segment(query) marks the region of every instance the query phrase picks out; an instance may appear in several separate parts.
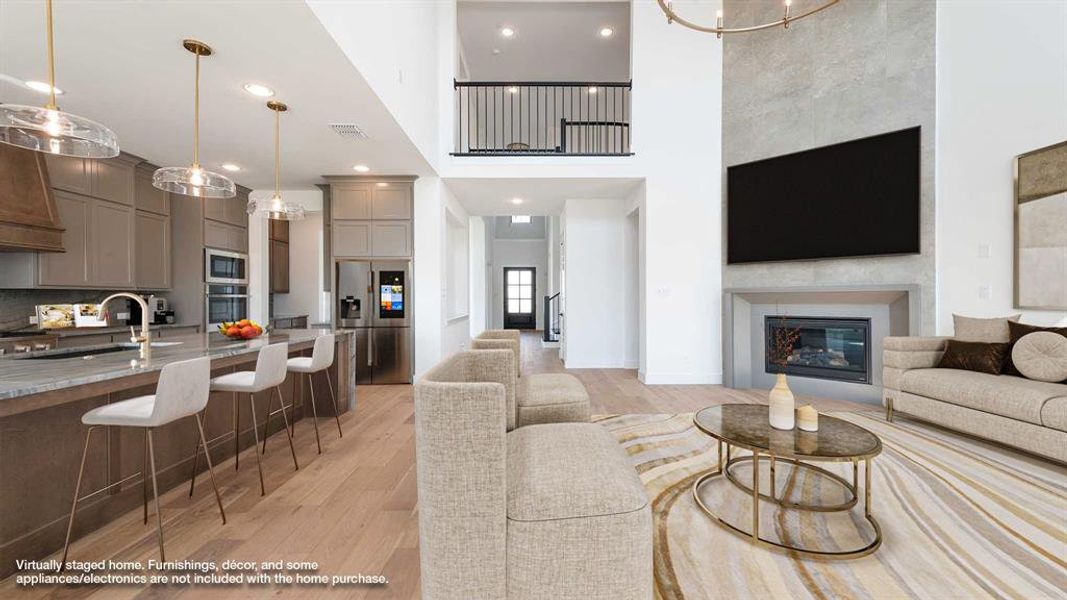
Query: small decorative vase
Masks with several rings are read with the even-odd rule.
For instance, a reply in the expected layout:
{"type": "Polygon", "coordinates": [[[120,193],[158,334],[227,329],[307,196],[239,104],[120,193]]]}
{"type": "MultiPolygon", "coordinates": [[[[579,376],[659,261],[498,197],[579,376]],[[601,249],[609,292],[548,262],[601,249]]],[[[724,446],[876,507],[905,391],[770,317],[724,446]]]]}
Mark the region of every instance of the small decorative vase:
{"type": "Polygon", "coordinates": [[[769,393],[769,423],[774,428],[784,430],[793,430],[795,425],[795,405],[794,396],[789,388],[785,373],[778,373],[775,386],[769,393]]]}

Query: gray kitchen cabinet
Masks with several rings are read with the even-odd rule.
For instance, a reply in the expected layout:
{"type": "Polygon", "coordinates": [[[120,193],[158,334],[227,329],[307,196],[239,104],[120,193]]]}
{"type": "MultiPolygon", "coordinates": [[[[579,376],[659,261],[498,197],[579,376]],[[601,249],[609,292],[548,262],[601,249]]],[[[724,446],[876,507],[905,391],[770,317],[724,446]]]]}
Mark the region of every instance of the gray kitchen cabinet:
{"type": "Polygon", "coordinates": [[[24,255],[30,258],[36,257],[38,262],[38,279],[37,284],[47,286],[84,287],[90,286],[92,281],[91,246],[92,199],[81,195],[55,190],[54,195],[61,223],[65,229],[62,235],[65,253],[41,253],[24,255]]]}
{"type": "Polygon", "coordinates": [[[270,286],[271,293],[289,293],[290,286],[289,243],[275,240],[270,240],[270,250],[269,254],[270,262],[270,272],[269,276],[270,286]]]}
{"type": "Polygon", "coordinates": [[[205,219],[221,222],[226,222],[226,217],[227,199],[221,198],[203,198],[203,214],[205,219]]]}
{"type": "Polygon", "coordinates": [[[97,160],[91,161],[91,182],[92,196],[102,199],[126,205],[134,205],[134,197],[135,163],[126,157],[121,155],[113,159],[97,160]]]}
{"type": "Polygon", "coordinates": [[[331,216],[335,219],[372,219],[371,203],[372,199],[372,183],[352,183],[350,184],[334,184],[331,188],[331,216]]]}
{"type": "Polygon", "coordinates": [[[372,221],[371,226],[371,257],[407,257],[412,255],[411,221],[372,221]]]}
{"type": "Polygon", "coordinates": [[[50,154],[46,154],[46,163],[51,186],[58,189],[85,195],[91,195],[91,160],[50,154]]]}
{"type": "Polygon", "coordinates": [[[146,163],[138,166],[135,173],[134,200],[135,207],[139,210],[164,215],[170,215],[170,194],[153,186],[153,174],[156,168],[146,163]]]}
{"type": "Polygon", "coordinates": [[[371,257],[371,221],[334,221],[332,233],[333,255],[337,257],[371,257]]]}
{"type": "Polygon", "coordinates": [[[386,187],[380,187],[376,186],[372,189],[371,218],[378,220],[404,220],[412,218],[412,194],[413,190],[411,184],[390,184],[386,187]]]}
{"type": "Polygon", "coordinates": [[[242,188],[238,188],[237,195],[233,198],[227,199],[225,207],[225,221],[233,225],[248,228],[248,219],[247,206],[249,198],[248,190],[242,188]]]}
{"type": "Polygon", "coordinates": [[[248,238],[247,229],[229,224],[210,220],[204,220],[204,246],[213,248],[245,253],[248,248],[248,238]]]}
{"type": "Polygon", "coordinates": [[[171,228],[170,217],[137,210],[135,218],[136,239],[135,266],[135,283],[137,288],[149,290],[163,290],[171,288],[171,228]]]}
{"type": "Polygon", "coordinates": [[[92,202],[91,240],[93,271],[92,281],[96,286],[127,288],[134,285],[134,230],[135,224],[134,209],[130,206],[99,200],[92,202]]]}

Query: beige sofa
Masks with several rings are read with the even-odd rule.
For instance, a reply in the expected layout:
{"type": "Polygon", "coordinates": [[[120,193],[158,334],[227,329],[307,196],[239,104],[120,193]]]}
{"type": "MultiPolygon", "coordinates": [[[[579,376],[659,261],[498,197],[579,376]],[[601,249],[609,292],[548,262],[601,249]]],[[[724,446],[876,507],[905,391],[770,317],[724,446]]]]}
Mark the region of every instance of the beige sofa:
{"type": "Polygon", "coordinates": [[[417,472],[422,592],[425,599],[517,599],[646,600],[652,596],[652,523],[649,500],[631,462],[619,444],[603,427],[590,423],[537,424],[508,431],[508,387],[513,379],[514,356],[506,350],[474,350],[456,353],[432,369],[415,385],[417,472]]]}
{"type": "Polygon", "coordinates": [[[894,413],[900,412],[953,429],[1012,446],[1062,462],[1067,462],[1067,385],[1041,382],[1008,375],[995,375],[964,370],[935,368],[944,352],[948,337],[886,337],[883,343],[883,400],[888,420],[892,420],[894,413]]]}
{"type": "Polygon", "coordinates": [[[521,343],[520,332],[516,330],[487,330],[472,340],[471,349],[507,349],[513,353],[517,381],[515,390],[517,410],[515,427],[534,424],[566,422],[588,422],[590,418],[590,398],[584,386],[575,376],[562,373],[545,373],[522,376],[521,343]]]}

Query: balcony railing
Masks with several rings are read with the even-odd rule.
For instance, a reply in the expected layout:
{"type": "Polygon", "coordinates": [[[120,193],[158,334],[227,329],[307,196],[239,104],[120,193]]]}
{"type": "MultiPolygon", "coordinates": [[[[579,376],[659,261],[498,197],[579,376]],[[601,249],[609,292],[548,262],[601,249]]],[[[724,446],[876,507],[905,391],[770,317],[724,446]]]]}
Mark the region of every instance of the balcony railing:
{"type": "Polygon", "coordinates": [[[631,82],[465,82],[455,81],[456,118],[455,150],[452,154],[458,156],[630,156],[630,140],[631,82]]]}

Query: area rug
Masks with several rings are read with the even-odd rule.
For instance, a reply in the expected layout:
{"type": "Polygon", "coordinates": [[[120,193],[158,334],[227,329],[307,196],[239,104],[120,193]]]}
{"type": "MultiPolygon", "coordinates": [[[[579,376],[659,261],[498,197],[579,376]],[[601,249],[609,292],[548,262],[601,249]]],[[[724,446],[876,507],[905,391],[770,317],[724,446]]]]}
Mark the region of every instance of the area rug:
{"type": "MultiPolygon", "coordinates": [[[[719,526],[700,510],[692,495],[693,480],[714,466],[718,456],[715,442],[692,425],[692,414],[658,414],[599,416],[593,418],[612,432],[631,456],[653,503],[655,596],[663,600],[718,598],[940,598],[1067,598],[1067,468],[903,418],[889,424],[876,413],[840,412],[831,414],[869,429],[882,439],[884,449],[872,468],[872,508],[883,530],[883,546],[870,556],[846,561],[812,560],[757,546],[719,526]]],[[[846,478],[851,478],[851,465],[829,467],[846,478]]],[[[862,507],[856,506],[852,511],[862,520],[862,507]]],[[[820,536],[818,527],[809,535],[820,536]]]]}

